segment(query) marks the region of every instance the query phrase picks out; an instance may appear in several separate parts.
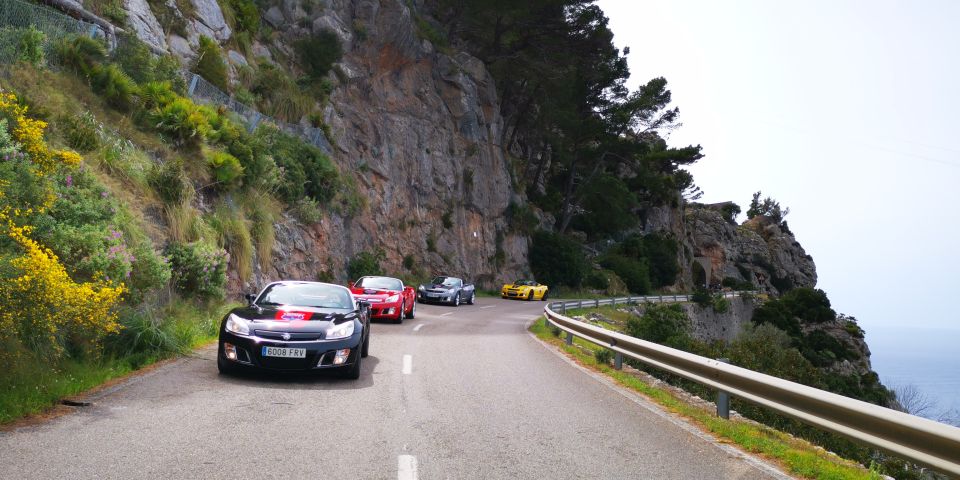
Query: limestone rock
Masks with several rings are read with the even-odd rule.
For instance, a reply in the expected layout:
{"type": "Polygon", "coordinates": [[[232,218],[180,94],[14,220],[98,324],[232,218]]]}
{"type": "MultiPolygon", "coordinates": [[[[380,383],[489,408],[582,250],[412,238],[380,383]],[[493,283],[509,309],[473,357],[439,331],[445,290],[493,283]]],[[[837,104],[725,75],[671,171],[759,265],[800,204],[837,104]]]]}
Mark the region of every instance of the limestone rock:
{"type": "Polygon", "coordinates": [[[226,22],[221,9],[216,0],[191,0],[195,8],[195,16],[194,27],[199,34],[209,36],[221,42],[228,40],[232,36],[232,31],[226,22]]]}
{"type": "Polygon", "coordinates": [[[125,0],[125,8],[127,12],[127,21],[139,39],[159,50],[167,50],[167,44],[162,27],[159,23],[146,0],[125,0]]]}

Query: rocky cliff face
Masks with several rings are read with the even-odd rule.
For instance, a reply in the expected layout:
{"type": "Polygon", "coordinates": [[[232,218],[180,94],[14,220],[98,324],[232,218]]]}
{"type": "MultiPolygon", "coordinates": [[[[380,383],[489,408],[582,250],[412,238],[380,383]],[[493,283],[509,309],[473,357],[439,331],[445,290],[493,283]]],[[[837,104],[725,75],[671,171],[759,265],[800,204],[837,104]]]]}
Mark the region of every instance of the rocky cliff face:
{"type": "MultiPolygon", "coordinates": [[[[358,252],[380,248],[386,253],[385,270],[404,273],[403,258],[411,254],[419,272],[461,274],[486,286],[527,273],[527,239],[510,233],[503,213],[515,196],[509,166],[499,143],[503,124],[493,79],[479,60],[463,52],[440,51],[417,34],[417,3],[400,0],[284,0],[262,9],[264,20],[276,30],[269,44],[254,42],[250,50],[256,58],[274,61],[272,52],[293,56],[292,41],[326,30],[338,35],[345,51],[324,116],[336,145],[330,153],[345,175],[354,175],[368,206],[358,215],[348,218],[331,212],[319,225],[305,226],[289,218],[276,226],[277,241],[269,269],[256,272],[253,284],[276,278],[315,279],[320,271],[342,276],[346,262],[358,252]]],[[[192,13],[186,14],[178,7],[183,1],[167,0],[165,12],[157,12],[144,0],[126,0],[129,23],[143,41],[188,60],[194,57],[201,34],[225,42],[232,33],[216,0],[190,0],[192,13]],[[156,18],[162,14],[184,18],[186,36],[175,33],[164,34],[156,18]]],[[[237,51],[226,52],[234,68],[247,62],[237,51]]],[[[232,279],[232,290],[247,287],[232,279]]]]}
{"type": "Polygon", "coordinates": [[[699,284],[720,285],[724,279],[730,278],[740,281],[750,281],[763,292],[778,294],[795,287],[815,287],[817,279],[816,267],[811,256],[807,254],[790,231],[764,217],[757,217],[741,225],[736,225],[724,219],[719,206],[689,204],[680,209],[669,207],[659,207],[648,210],[644,227],[646,233],[669,232],[683,245],[680,261],[683,273],[679,282],[680,290],[688,291],[699,284]]]}

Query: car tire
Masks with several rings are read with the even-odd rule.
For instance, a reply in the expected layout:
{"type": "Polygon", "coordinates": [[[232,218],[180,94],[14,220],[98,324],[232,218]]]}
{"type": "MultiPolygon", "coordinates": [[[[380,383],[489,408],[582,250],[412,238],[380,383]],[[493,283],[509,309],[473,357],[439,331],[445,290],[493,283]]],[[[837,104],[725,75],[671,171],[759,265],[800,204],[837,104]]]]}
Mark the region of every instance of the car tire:
{"type": "Polygon", "coordinates": [[[548,298],[549,291],[545,291],[542,296],[541,299],[541,301],[546,301],[548,298]]]}
{"type": "Polygon", "coordinates": [[[353,365],[347,367],[343,367],[340,373],[341,378],[352,380],[359,379],[361,370],[361,361],[364,355],[360,354],[362,355],[358,355],[353,365]]]}
{"type": "Polygon", "coordinates": [[[366,358],[369,354],[370,333],[368,331],[367,335],[362,344],[361,351],[361,356],[362,358],[366,358]]]}
{"type": "Polygon", "coordinates": [[[468,303],[470,305],[474,305],[475,301],[475,292],[472,292],[468,303]]]}
{"type": "Polygon", "coordinates": [[[218,352],[217,361],[217,365],[219,374],[224,375],[231,375],[236,373],[237,367],[231,363],[227,360],[218,352]]]}
{"type": "Polygon", "coordinates": [[[461,302],[461,294],[458,292],[454,298],[453,302],[453,306],[458,308],[461,302]]]}
{"type": "Polygon", "coordinates": [[[532,301],[534,296],[534,292],[532,291],[530,291],[527,296],[526,299],[528,301],[532,301]]]}
{"type": "Polygon", "coordinates": [[[417,302],[414,302],[409,313],[406,317],[408,319],[415,319],[416,307],[417,302]]]}
{"type": "Polygon", "coordinates": [[[396,319],[396,323],[398,324],[402,324],[404,317],[405,319],[405,315],[406,305],[404,300],[401,304],[401,306],[396,319]]]}

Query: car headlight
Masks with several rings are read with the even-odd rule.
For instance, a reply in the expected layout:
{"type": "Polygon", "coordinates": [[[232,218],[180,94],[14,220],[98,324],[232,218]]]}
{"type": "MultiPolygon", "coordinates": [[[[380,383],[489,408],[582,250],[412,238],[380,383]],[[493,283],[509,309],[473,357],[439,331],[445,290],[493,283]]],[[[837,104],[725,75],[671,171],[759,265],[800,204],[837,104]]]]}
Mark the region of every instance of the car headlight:
{"type": "Polygon", "coordinates": [[[334,339],[341,339],[350,337],[354,334],[355,326],[355,321],[348,321],[343,323],[333,325],[327,329],[325,338],[329,340],[334,339]]]}
{"type": "Polygon", "coordinates": [[[398,302],[400,299],[400,295],[395,295],[388,297],[385,301],[385,302],[390,303],[398,302]]]}
{"type": "Polygon", "coordinates": [[[418,288],[418,290],[422,292],[425,291],[425,287],[422,285],[421,284],[418,288]]]}
{"type": "Polygon", "coordinates": [[[227,319],[225,329],[230,332],[241,335],[250,335],[250,330],[247,321],[240,317],[233,314],[230,314],[227,319]]]}

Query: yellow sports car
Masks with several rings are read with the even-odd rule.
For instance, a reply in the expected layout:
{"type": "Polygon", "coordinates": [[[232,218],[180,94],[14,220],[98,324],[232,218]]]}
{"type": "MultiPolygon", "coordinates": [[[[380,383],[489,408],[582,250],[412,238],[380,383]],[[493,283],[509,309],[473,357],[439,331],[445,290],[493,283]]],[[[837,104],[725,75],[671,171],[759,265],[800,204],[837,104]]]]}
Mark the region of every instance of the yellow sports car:
{"type": "Polygon", "coordinates": [[[502,287],[501,294],[502,298],[510,298],[530,300],[547,300],[549,287],[530,280],[519,280],[511,284],[506,284],[502,287]]]}

